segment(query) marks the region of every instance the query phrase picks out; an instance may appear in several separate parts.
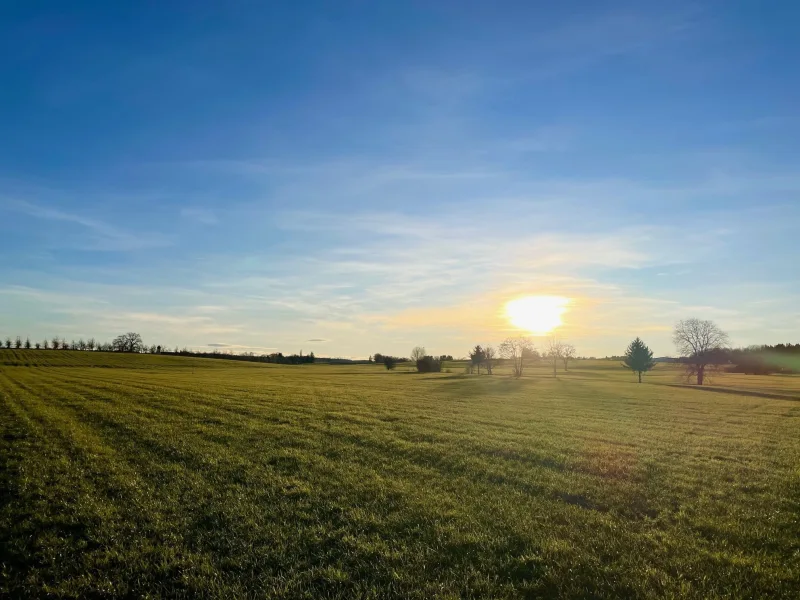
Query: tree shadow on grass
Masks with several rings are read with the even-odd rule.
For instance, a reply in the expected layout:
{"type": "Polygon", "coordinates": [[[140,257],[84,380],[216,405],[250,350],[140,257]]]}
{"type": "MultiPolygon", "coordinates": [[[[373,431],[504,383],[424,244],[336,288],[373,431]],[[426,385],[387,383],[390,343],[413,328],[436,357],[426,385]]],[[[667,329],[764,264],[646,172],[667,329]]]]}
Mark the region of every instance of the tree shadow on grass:
{"type": "Polygon", "coordinates": [[[666,383],[652,382],[656,385],[701,391],[746,396],[750,396],[773,399],[800,401],[800,395],[784,394],[772,392],[762,392],[754,390],[746,390],[734,388],[711,386],[700,386],[689,384],[666,383]]]}

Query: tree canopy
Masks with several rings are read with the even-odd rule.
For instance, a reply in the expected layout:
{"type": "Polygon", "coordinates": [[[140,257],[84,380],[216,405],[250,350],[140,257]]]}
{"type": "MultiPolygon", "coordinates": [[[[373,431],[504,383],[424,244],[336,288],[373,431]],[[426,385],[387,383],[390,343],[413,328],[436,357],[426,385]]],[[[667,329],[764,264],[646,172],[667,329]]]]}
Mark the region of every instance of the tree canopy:
{"type": "Polygon", "coordinates": [[[641,380],[642,373],[651,370],[656,364],[653,359],[653,353],[647,345],[638,337],[629,344],[625,354],[623,366],[637,373],[639,384],[641,380]]]}

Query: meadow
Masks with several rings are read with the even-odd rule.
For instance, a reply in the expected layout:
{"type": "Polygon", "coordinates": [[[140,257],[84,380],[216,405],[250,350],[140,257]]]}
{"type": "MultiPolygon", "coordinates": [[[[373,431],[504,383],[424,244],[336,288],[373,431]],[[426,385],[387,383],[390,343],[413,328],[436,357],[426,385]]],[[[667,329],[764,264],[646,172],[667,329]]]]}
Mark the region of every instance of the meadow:
{"type": "Polygon", "coordinates": [[[706,390],[683,385],[675,368],[662,364],[640,385],[614,361],[580,361],[554,379],[547,365],[534,368],[518,381],[501,369],[493,376],[464,375],[458,363],[447,373],[419,375],[404,367],[390,373],[379,365],[283,366],[173,357],[48,351],[0,350],[0,597],[289,598],[797,598],[800,594],[800,376],[718,375],[706,390]]]}

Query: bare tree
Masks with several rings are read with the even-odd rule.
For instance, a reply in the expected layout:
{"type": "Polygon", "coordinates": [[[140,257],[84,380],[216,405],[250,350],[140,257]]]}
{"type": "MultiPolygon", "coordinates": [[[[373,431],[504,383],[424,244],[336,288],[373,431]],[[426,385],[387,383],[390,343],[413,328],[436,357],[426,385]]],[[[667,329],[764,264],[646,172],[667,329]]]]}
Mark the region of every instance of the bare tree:
{"type": "Polygon", "coordinates": [[[51,346],[53,350],[58,350],[60,346],[60,339],[57,335],[52,338],[52,342],[51,346]]]}
{"type": "Polygon", "coordinates": [[[82,339],[84,338],[80,338],[78,342],[78,349],[82,351],[86,350],[86,342],[82,339]]]}
{"type": "Polygon", "coordinates": [[[140,334],[133,332],[129,332],[116,337],[112,343],[113,349],[118,352],[140,353],[145,347],[140,334]]]}
{"type": "Polygon", "coordinates": [[[524,367],[524,363],[528,356],[532,355],[534,351],[534,347],[529,338],[521,336],[519,337],[510,337],[503,341],[499,348],[500,355],[506,359],[511,360],[513,376],[518,378],[523,375],[524,367]]]}
{"type": "Polygon", "coordinates": [[[45,338],[42,345],[43,349],[47,350],[49,347],[49,341],[45,338]]]}
{"type": "Polygon", "coordinates": [[[497,351],[490,345],[485,345],[483,349],[484,357],[484,362],[488,375],[492,375],[493,371],[493,367],[496,360],[497,355],[497,351]]]}
{"type": "Polygon", "coordinates": [[[564,346],[560,340],[555,337],[552,337],[547,340],[546,344],[547,356],[552,360],[553,368],[553,376],[557,377],[557,368],[558,360],[562,358],[564,346]]]}
{"type": "Polygon", "coordinates": [[[10,337],[7,337],[5,341],[5,346],[8,350],[9,349],[12,347],[12,341],[10,337]]]}
{"type": "Polygon", "coordinates": [[[15,340],[14,345],[16,349],[20,349],[22,347],[23,343],[20,337],[18,335],[15,340]]]}
{"type": "Polygon", "coordinates": [[[26,340],[24,344],[25,349],[31,349],[32,345],[30,340],[29,337],[26,337],[26,340]]]}
{"type": "Polygon", "coordinates": [[[415,362],[424,358],[426,354],[425,348],[420,346],[416,346],[418,347],[413,348],[411,352],[411,357],[410,355],[411,360],[415,362]]]}
{"type": "Polygon", "coordinates": [[[575,357],[576,353],[576,348],[571,344],[563,344],[562,347],[561,357],[564,363],[564,370],[567,371],[568,369],[568,362],[575,357]]]}
{"type": "Polygon", "coordinates": [[[89,338],[86,343],[86,346],[89,351],[93,351],[95,349],[96,343],[94,338],[89,338]]]}
{"type": "Polygon", "coordinates": [[[675,326],[673,334],[673,341],[678,351],[685,360],[687,378],[696,377],[697,385],[703,385],[708,366],[718,362],[720,353],[729,343],[728,335],[710,320],[701,320],[692,318],[679,321],[675,326]]]}

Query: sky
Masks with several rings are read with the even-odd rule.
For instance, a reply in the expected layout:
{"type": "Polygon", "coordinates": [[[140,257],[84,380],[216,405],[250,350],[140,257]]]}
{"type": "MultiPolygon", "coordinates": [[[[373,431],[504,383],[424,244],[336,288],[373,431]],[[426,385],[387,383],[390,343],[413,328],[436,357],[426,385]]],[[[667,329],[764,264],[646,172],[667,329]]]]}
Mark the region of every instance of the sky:
{"type": "Polygon", "coordinates": [[[670,333],[677,319],[713,319],[737,345],[800,341],[800,47],[798,2],[595,2],[359,1],[317,2],[11,2],[0,6],[0,336],[108,340],[125,331],[141,332],[145,343],[240,352],[312,352],[324,356],[365,357],[376,352],[407,356],[416,344],[432,353],[465,356],[470,347],[521,333],[504,317],[504,304],[523,295],[555,295],[571,299],[556,334],[586,356],[619,355],[637,334],[659,355],[675,355],[670,333]]]}

